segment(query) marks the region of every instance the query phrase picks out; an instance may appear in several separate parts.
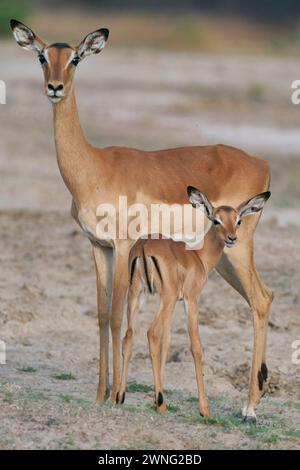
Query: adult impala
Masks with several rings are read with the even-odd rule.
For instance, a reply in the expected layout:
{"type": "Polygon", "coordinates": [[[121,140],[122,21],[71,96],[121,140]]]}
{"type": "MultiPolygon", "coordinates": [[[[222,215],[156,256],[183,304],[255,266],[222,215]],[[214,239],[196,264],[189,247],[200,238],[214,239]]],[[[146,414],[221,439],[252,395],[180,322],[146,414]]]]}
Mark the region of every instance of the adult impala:
{"type": "MultiPolygon", "coordinates": [[[[138,202],[148,206],[152,203],[186,203],[186,186],[193,185],[202,189],[216,206],[226,202],[234,207],[240,202],[269,188],[269,171],[267,162],[248,155],[240,150],[222,145],[180,148],[147,152],[123,147],[95,148],[87,142],[79,121],[73,84],[74,73],[77,66],[86,56],[99,53],[104,47],[110,31],[103,28],[88,34],[77,47],[62,43],[47,44],[29,28],[16,20],[11,20],[11,27],[15,38],[19,45],[36,53],[44,74],[45,93],[53,105],[55,142],[58,164],[64,181],[72,196],[72,215],[89,237],[93,247],[96,268],[100,346],[99,381],[96,400],[103,401],[109,396],[108,356],[109,334],[109,323],[111,328],[113,348],[113,375],[112,400],[114,400],[120,384],[120,341],[121,325],[128,282],[128,259],[133,240],[103,240],[97,236],[96,227],[97,223],[96,208],[102,202],[112,204],[118,209],[119,194],[127,196],[128,205],[138,202]]],[[[229,252],[226,249],[217,270],[247,301],[253,311],[254,327],[254,343],[252,377],[252,396],[256,402],[260,400],[260,378],[262,364],[266,362],[265,349],[260,347],[260,339],[267,321],[272,295],[262,282],[256,270],[253,259],[253,235],[260,215],[249,218],[241,230],[239,244],[229,252]]]]}

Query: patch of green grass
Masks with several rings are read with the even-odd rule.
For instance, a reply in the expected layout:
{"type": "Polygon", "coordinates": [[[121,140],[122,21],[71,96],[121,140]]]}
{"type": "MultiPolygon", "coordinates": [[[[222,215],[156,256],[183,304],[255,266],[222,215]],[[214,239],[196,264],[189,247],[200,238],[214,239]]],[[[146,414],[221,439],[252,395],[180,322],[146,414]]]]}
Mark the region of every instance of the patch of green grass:
{"type": "Polygon", "coordinates": [[[3,393],[3,401],[6,402],[10,403],[12,402],[14,397],[14,393],[13,392],[9,390],[5,390],[3,393]]]}
{"type": "Polygon", "coordinates": [[[300,439],[300,431],[298,430],[294,430],[288,429],[283,431],[283,435],[288,438],[296,439],[300,439]]]}
{"type": "Polygon", "coordinates": [[[275,427],[275,428],[262,425],[262,426],[254,424],[249,424],[245,429],[244,433],[248,436],[252,438],[257,438],[260,442],[265,443],[276,444],[278,441],[280,437],[280,430],[275,427]]]}
{"type": "Polygon", "coordinates": [[[59,373],[61,374],[56,374],[52,375],[52,379],[53,378],[57,380],[61,380],[65,381],[70,380],[77,380],[75,376],[71,373],[59,373]]]}
{"type": "MultiPolygon", "coordinates": [[[[270,433],[272,434],[263,435],[262,438],[262,442],[266,443],[267,444],[275,444],[279,442],[280,438],[280,436],[274,433],[270,433]]],[[[259,440],[261,437],[262,436],[259,436],[259,440]]]]}
{"type": "Polygon", "coordinates": [[[198,404],[198,400],[199,401],[197,397],[191,396],[190,398],[189,396],[186,400],[187,402],[192,403],[198,404]]]}
{"type": "Polygon", "coordinates": [[[125,404],[121,406],[120,409],[123,409],[126,413],[126,411],[129,412],[133,413],[140,412],[140,407],[133,405],[127,404],[125,404]]]}
{"type": "MultiPolygon", "coordinates": [[[[138,383],[134,381],[128,383],[126,389],[126,393],[154,393],[154,387],[152,386],[147,385],[138,383]]],[[[164,389],[164,397],[165,395],[169,395],[169,396],[174,394],[174,391],[169,389],[164,389]]]]}
{"type": "Polygon", "coordinates": [[[30,373],[34,373],[38,370],[30,366],[24,366],[16,369],[20,372],[30,373]]]}
{"type": "Polygon", "coordinates": [[[167,409],[169,412],[176,413],[180,411],[180,407],[172,404],[167,404],[167,409]]]}
{"type": "MultiPolygon", "coordinates": [[[[259,415],[257,423],[245,423],[240,413],[232,413],[232,410],[236,408],[236,402],[233,398],[223,394],[209,398],[212,414],[211,418],[203,418],[197,413],[196,406],[199,400],[194,396],[185,397],[185,402],[190,403],[190,407],[184,407],[180,405],[180,411],[177,416],[186,422],[195,425],[209,425],[214,430],[220,429],[224,432],[238,432],[253,442],[256,447],[266,448],[266,446],[278,444],[284,440],[289,439],[299,440],[300,435],[300,431],[293,429],[288,420],[270,411],[259,415]]],[[[272,407],[276,406],[276,401],[265,398],[264,404],[272,407]]]]}
{"type": "Polygon", "coordinates": [[[92,402],[88,400],[75,397],[75,396],[67,394],[59,394],[55,397],[62,401],[68,403],[73,403],[79,406],[87,406],[92,405],[92,402]]]}
{"type": "Polygon", "coordinates": [[[61,450],[65,450],[74,449],[75,447],[75,442],[73,437],[72,436],[68,436],[63,439],[58,441],[56,446],[55,447],[56,449],[61,450]]]}
{"type": "Polygon", "coordinates": [[[20,398],[22,398],[26,400],[38,401],[39,400],[48,400],[49,398],[42,392],[36,391],[31,389],[31,388],[27,388],[20,393],[20,398]]]}
{"type": "Polygon", "coordinates": [[[169,389],[164,389],[164,393],[163,391],[164,396],[167,395],[173,395],[175,394],[179,396],[179,393],[173,390],[169,389]]]}
{"type": "Polygon", "coordinates": [[[136,382],[131,382],[127,384],[126,392],[131,393],[135,393],[139,392],[144,393],[148,393],[153,392],[153,387],[144,384],[140,384],[136,382]]]}
{"type": "Polygon", "coordinates": [[[115,405],[117,404],[110,402],[112,401],[108,401],[104,403],[97,404],[95,405],[102,409],[111,410],[115,412],[116,410],[122,412],[139,412],[141,411],[141,407],[139,406],[123,403],[125,404],[119,405],[115,405]]]}
{"type": "Polygon", "coordinates": [[[282,427],[274,423],[270,423],[270,425],[250,423],[244,423],[241,417],[237,415],[232,415],[226,416],[217,414],[210,418],[198,418],[202,423],[221,427],[225,433],[234,431],[239,430],[243,434],[251,439],[254,439],[263,444],[276,444],[282,437],[282,427]]]}
{"type": "Polygon", "coordinates": [[[223,428],[224,432],[228,432],[235,428],[238,428],[241,424],[241,418],[236,415],[230,415],[228,416],[224,415],[216,414],[211,417],[208,418],[204,418],[200,416],[197,417],[199,422],[200,421],[204,424],[220,426],[223,428]]]}
{"type": "Polygon", "coordinates": [[[74,448],[75,444],[75,442],[72,436],[69,436],[65,439],[64,444],[66,448],[74,448]]]}
{"type": "Polygon", "coordinates": [[[289,401],[281,404],[280,403],[280,407],[286,407],[292,409],[300,410],[300,403],[289,401]]]}
{"type": "Polygon", "coordinates": [[[9,389],[5,386],[0,386],[0,393],[3,399],[3,401],[14,402],[12,401],[23,400],[47,400],[51,398],[47,396],[43,393],[38,391],[33,390],[29,387],[23,388],[25,389],[17,388],[9,389]]]}
{"type": "Polygon", "coordinates": [[[56,397],[59,399],[65,402],[70,403],[73,399],[73,397],[67,394],[60,394],[56,397]]]}

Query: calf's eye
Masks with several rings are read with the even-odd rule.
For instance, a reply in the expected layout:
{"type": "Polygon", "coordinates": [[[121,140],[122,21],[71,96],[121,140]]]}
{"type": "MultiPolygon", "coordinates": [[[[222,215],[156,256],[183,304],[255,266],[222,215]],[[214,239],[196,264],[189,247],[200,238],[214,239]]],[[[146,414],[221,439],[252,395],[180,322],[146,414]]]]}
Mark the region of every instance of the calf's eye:
{"type": "Polygon", "coordinates": [[[46,59],[45,58],[41,53],[38,57],[39,61],[42,65],[47,62],[46,61],[46,59]]]}
{"type": "Polygon", "coordinates": [[[72,65],[77,66],[80,60],[79,57],[76,57],[71,61],[72,65]]]}
{"type": "Polygon", "coordinates": [[[220,225],[220,220],[219,222],[216,218],[215,220],[214,218],[213,223],[215,226],[220,225]]]}

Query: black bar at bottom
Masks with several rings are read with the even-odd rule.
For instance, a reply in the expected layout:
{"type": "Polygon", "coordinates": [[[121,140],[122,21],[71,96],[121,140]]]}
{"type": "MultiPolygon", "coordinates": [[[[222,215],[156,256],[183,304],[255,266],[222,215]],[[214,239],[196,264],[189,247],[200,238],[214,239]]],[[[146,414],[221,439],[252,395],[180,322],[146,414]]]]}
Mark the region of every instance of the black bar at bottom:
{"type": "Polygon", "coordinates": [[[9,450],[0,452],[0,465],[7,464],[21,464],[21,466],[38,464],[40,466],[44,464],[48,466],[64,463],[69,465],[89,467],[91,466],[100,468],[106,466],[116,466],[123,469],[134,469],[143,466],[155,466],[168,465],[172,466],[177,465],[184,465],[210,468],[211,465],[218,464],[224,465],[237,463],[241,465],[256,463],[262,464],[265,460],[269,467],[273,460],[276,465],[281,463],[286,466],[290,463],[294,463],[294,455],[289,451],[282,452],[269,450],[259,451],[251,450],[241,451],[230,450],[226,451],[196,450],[186,450],[182,451],[178,450],[147,450],[143,451],[139,450],[123,450],[107,451],[103,450],[95,451],[84,450],[80,451],[63,451],[50,450],[42,451],[12,451],[9,450]]]}

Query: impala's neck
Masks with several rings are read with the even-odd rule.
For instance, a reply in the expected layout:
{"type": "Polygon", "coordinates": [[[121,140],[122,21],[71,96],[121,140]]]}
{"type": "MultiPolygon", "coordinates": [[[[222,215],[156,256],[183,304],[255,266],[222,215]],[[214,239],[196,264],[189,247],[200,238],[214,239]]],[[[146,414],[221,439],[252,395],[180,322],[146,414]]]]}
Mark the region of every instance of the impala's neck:
{"type": "Polygon", "coordinates": [[[224,243],[221,240],[217,234],[214,226],[211,227],[206,236],[204,240],[204,245],[203,250],[201,254],[201,258],[204,262],[209,273],[213,268],[214,268],[220,259],[222,255],[224,247],[224,243]]]}
{"type": "Polygon", "coordinates": [[[53,105],[54,115],[54,136],[58,163],[60,171],[66,185],[76,202],[80,201],[88,191],[90,181],[90,177],[94,174],[95,158],[93,159],[92,148],[87,141],[80,124],[75,96],[73,88],[69,95],[59,103],[53,105]]]}

